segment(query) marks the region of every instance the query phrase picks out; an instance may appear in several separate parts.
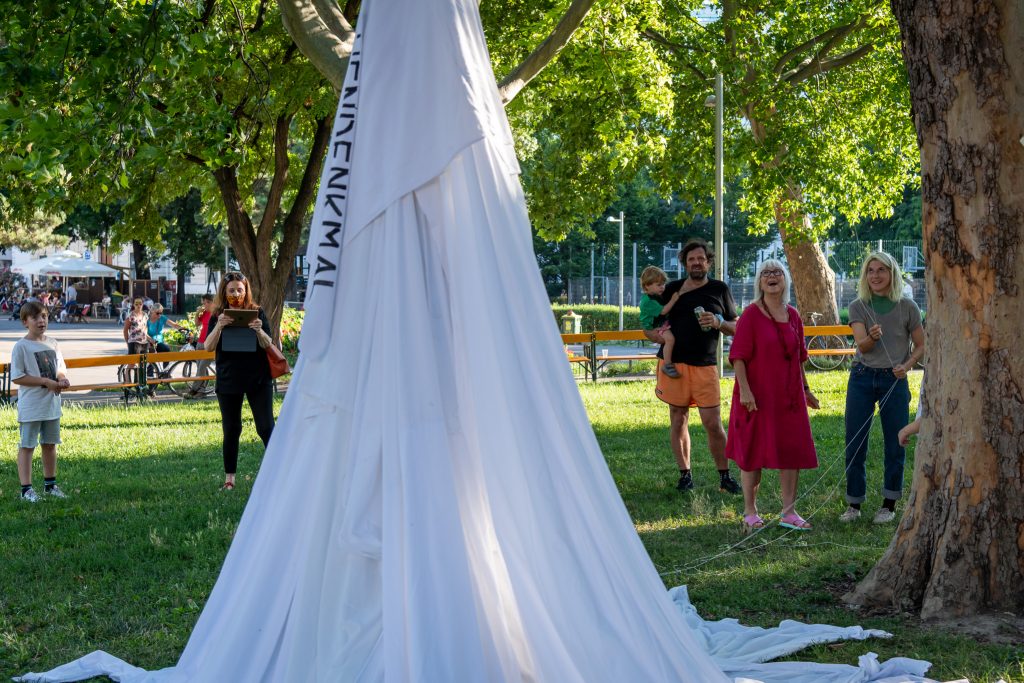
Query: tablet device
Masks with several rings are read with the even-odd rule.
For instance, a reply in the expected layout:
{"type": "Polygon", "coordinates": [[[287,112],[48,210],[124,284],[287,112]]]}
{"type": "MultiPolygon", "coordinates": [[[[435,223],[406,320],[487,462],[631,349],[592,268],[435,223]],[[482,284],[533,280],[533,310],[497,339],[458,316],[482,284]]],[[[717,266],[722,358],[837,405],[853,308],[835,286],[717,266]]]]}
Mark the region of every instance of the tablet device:
{"type": "Polygon", "coordinates": [[[257,317],[258,311],[257,309],[231,309],[229,308],[224,310],[224,314],[229,315],[233,320],[230,326],[235,327],[247,327],[251,321],[257,317]]]}
{"type": "Polygon", "coordinates": [[[220,343],[220,350],[228,352],[254,352],[259,348],[255,331],[247,328],[229,326],[222,331],[220,343]]]}

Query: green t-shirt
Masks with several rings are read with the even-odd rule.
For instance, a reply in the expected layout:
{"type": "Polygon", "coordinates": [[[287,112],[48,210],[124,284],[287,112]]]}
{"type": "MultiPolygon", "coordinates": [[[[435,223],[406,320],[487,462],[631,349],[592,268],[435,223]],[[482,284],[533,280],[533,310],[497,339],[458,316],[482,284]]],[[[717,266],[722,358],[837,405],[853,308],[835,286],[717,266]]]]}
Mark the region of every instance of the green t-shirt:
{"type": "Polygon", "coordinates": [[[662,316],[663,305],[645,293],[642,296],[639,303],[640,315],[640,322],[643,329],[654,329],[658,318],[662,316]]]}

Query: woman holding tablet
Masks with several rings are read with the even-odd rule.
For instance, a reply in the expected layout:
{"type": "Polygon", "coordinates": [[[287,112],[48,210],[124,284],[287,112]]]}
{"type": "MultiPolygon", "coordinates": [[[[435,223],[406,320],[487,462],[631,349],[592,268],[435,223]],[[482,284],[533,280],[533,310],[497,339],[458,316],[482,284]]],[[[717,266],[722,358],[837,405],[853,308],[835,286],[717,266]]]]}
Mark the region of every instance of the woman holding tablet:
{"type": "Polygon", "coordinates": [[[273,387],[268,360],[265,349],[272,343],[269,323],[263,311],[254,303],[247,279],[239,272],[228,272],[219,285],[211,313],[212,318],[216,323],[209,331],[204,345],[206,350],[216,352],[216,393],[222,417],[225,480],[221,490],[234,489],[240,437],[242,428],[241,414],[243,399],[247,399],[252,412],[257,432],[266,448],[274,427],[273,404],[273,387]]]}

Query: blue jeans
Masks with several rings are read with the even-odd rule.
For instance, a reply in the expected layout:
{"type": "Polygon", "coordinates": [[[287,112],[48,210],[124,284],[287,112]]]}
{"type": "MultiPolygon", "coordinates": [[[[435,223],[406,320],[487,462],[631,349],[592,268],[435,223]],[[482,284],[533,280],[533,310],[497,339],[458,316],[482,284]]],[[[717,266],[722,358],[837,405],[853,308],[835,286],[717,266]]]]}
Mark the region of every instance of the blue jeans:
{"type": "Polygon", "coordinates": [[[884,474],[882,494],[885,499],[896,500],[901,497],[904,474],[905,450],[898,442],[898,431],[908,424],[910,395],[907,378],[897,379],[891,369],[876,369],[855,363],[851,370],[847,389],[845,423],[846,445],[845,453],[846,473],[846,499],[848,503],[859,503],[864,502],[867,482],[866,463],[868,440],[876,403],[878,404],[884,443],[884,474]]]}

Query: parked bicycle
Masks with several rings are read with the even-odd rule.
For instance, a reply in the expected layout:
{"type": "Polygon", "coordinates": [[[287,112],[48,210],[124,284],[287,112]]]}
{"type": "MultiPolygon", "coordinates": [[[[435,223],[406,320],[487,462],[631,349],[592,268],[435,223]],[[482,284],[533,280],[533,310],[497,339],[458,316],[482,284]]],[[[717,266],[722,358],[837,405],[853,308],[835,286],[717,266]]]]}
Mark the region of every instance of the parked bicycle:
{"type": "Polygon", "coordinates": [[[139,365],[135,364],[124,364],[117,367],[117,383],[121,385],[122,397],[126,406],[133,402],[140,403],[144,401],[151,393],[145,385],[140,385],[139,380],[139,365]]]}
{"type": "MultiPolygon", "coordinates": [[[[139,364],[125,364],[117,367],[117,381],[121,386],[125,403],[139,402],[155,397],[158,393],[166,390],[182,398],[202,398],[212,395],[215,389],[215,373],[214,360],[180,360],[165,364],[151,362],[146,364],[147,378],[145,383],[139,384],[139,364]]],[[[179,350],[184,352],[197,350],[195,333],[187,333],[184,344],[179,350]]],[[[155,353],[155,348],[150,344],[149,353],[155,353]]]]}
{"type": "MultiPolygon", "coordinates": [[[[850,357],[846,350],[851,347],[845,336],[828,334],[830,335],[816,335],[811,337],[807,344],[810,364],[816,369],[826,371],[835,370],[847,365],[850,357]],[[832,351],[838,351],[841,353],[828,353],[832,351]],[[811,351],[818,351],[812,354],[811,351]]],[[[823,314],[816,312],[811,312],[808,316],[809,324],[813,326],[818,324],[823,314]]]]}
{"type": "MultiPolygon", "coordinates": [[[[195,361],[191,360],[175,361],[163,371],[158,374],[161,379],[214,377],[216,373],[213,359],[195,361]]],[[[214,394],[215,382],[211,379],[197,379],[189,382],[182,381],[165,383],[172,392],[183,398],[202,398],[214,394]]],[[[185,342],[179,350],[184,352],[197,350],[197,337],[195,333],[187,332],[185,342]]]]}

